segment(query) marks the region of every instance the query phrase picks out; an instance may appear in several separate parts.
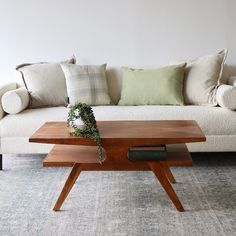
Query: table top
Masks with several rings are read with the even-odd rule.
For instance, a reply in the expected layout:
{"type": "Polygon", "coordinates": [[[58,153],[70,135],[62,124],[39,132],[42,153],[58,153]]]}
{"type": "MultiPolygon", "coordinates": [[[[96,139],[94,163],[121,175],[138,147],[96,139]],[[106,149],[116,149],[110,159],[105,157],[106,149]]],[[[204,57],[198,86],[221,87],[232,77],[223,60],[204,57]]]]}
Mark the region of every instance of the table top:
{"type": "MultiPolygon", "coordinates": [[[[103,145],[111,144],[115,142],[123,143],[127,142],[131,145],[141,145],[162,144],[181,143],[202,142],[206,141],[206,137],[198,125],[196,121],[192,120],[139,120],[133,121],[98,121],[97,124],[102,142],[103,145]]],[[[96,145],[95,142],[89,139],[70,135],[70,129],[65,122],[46,122],[43,126],[36,131],[29,139],[30,142],[59,144],[86,145],[96,145]]]]}

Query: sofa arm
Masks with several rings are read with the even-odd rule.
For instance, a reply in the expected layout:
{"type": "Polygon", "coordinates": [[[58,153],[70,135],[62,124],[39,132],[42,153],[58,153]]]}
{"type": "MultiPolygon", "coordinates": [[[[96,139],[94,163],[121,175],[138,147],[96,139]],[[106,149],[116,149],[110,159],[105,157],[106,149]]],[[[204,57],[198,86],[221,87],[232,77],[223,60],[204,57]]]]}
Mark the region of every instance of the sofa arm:
{"type": "Polygon", "coordinates": [[[11,90],[13,90],[17,88],[17,83],[15,82],[11,82],[13,83],[10,83],[0,86],[0,119],[2,119],[5,113],[2,107],[1,99],[3,95],[7,92],[11,90]]]}
{"type": "Polygon", "coordinates": [[[217,88],[216,98],[218,103],[221,107],[226,108],[232,110],[236,110],[236,87],[234,87],[230,85],[222,85],[217,88]]]}
{"type": "Polygon", "coordinates": [[[236,76],[233,76],[229,77],[228,81],[228,85],[230,85],[234,87],[236,87],[236,76]]]}

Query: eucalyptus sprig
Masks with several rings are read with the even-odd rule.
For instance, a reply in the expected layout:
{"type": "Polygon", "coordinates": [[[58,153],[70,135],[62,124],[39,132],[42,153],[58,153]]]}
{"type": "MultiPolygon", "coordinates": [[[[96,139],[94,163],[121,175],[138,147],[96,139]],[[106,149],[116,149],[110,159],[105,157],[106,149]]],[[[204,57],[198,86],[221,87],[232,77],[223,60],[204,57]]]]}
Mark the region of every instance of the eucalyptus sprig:
{"type": "Polygon", "coordinates": [[[70,134],[75,136],[79,136],[91,139],[95,141],[98,147],[98,158],[100,165],[104,161],[101,143],[101,140],[98,128],[97,127],[96,121],[92,108],[88,105],[84,103],[78,103],[73,106],[71,106],[69,111],[68,114],[67,122],[68,126],[70,126],[75,130],[70,134]],[[75,123],[76,119],[77,120],[80,118],[84,125],[83,128],[79,128],[75,123]]]}

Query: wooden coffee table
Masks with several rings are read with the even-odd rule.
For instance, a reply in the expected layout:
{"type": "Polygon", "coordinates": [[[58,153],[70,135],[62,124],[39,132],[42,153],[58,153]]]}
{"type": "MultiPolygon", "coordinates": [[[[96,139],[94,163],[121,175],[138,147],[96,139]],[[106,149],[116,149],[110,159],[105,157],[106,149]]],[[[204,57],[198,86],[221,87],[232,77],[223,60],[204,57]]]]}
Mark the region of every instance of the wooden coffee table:
{"type": "Polygon", "coordinates": [[[151,170],[155,175],[178,211],[185,211],[179,199],[170,183],[176,183],[175,179],[171,172],[169,167],[174,166],[192,166],[192,160],[185,143],[200,142],[206,141],[205,136],[195,121],[187,120],[170,120],[166,121],[99,121],[97,124],[100,134],[106,160],[101,164],[98,163],[98,157],[96,143],[88,138],[70,136],[66,122],[47,122],[32,135],[29,140],[30,142],[55,144],[43,162],[43,166],[62,166],[73,167],[66,181],[53,210],[58,211],[71,190],[81,171],[96,171],[100,170],[105,171],[136,171],[151,170]],[[168,155],[167,159],[163,160],[149,161],[130,161],[127,157],[127,152],[131,146],[158,145],[165,144],[167,149],[168,155]]]}

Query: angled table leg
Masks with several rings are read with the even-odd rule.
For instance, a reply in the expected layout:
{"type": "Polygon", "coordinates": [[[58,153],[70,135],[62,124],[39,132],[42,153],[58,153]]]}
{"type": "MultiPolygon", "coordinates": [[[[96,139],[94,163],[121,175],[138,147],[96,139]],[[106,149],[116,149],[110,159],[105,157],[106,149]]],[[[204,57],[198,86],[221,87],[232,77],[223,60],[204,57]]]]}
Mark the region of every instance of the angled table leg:
{"type": "Polygon", "coordinates": [[[81,164],[77,163],[75,163],[67,179],[61,192],[53,209],[55,211],[59,211],[64,201],[68,195],[74,184],[78,177],[81,172],[81,164]]]}
{"type": "Polygon", "coordinates": [[[176,181],[169,167],[165,165],[165,167],[163,164],[163,166],[166,176],[171,183],[174,184],[176,183],[176,181]]]}
{"type": "Polygon", "coordinates": [[[159,164],[158,162],[150,164],[151,171],[152,170],[162,186],[173,203],[178,211],[183,212],[184,210],[184,209],[177,195],[171,185],[166,176],[166,175],[165,171],[163,167],[160,163],[159,164]]]}

